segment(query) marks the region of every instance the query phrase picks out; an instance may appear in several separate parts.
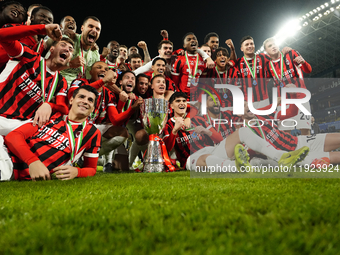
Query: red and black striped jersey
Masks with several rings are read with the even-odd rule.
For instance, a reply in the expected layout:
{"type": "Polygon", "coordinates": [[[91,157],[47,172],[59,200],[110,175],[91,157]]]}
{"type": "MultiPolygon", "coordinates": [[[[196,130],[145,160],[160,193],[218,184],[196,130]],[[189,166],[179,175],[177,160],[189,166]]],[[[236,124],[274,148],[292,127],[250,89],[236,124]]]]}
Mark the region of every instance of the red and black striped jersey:
{"type": "MultiPolygon", "coordinates": [[[[34,38],[33,36],[26,36],[19,39],[19,42],[25,46],[26,46],[35,51],[37,51],[37,48],[39,44],[34,38]]],[[[5,49],[0,44],[0,70],[1,70],[5,67],[6,63],[10,60],[10,58],[5,49]]],[[[17,26],[24,26],[26,25],[18,24],[6,24],[1,28],[7,28],[17,26]]],[[[39,53],[43,53],[42,52],[44,48],[42,43],[41,47],[40,48],[39,53]]]]}
{"type": "MultiPolygon", "coordinates": [[[[21,133],[26,140],[30,151],[24,154],[24,150],[15,152],[20,154],[18,155],[10,151],[13,163],[15,176],[16,179],[30,179],[28,165],[34,161],[39,160],[47,167],[50,172],[56,167],[69,163],[71,156],[71,150],[66,125],[66,115],[62,115],[61,113],[56,113],[51,116],[50,121],[40,128],[35,127],[30,123],[23,125],[9,134],[14,135],[14,136],[21,133]],[[28,132],[32,132],[31,136],[28,132]]],[[[84,130],[82,143],[75,158],[78,158],[82,155],[89,158],[98,158],[101,144],[101,133],[95,126],[88,122],[84,130]]],[[[77,140],[83,128],[82,123],[79,123],[70,121],[74,135],[77,140]]],[[[18,145],[20,148],[21,144],[18,145]]]]}
{"type": "Polygon", "coordinates": [[[102,80],[97,81],[92,83],[86,79],[81,78],[73,81],[69,90],[68,96],[69,100],[73,94],[74,90],[84,85],[88,85],[92,86],[97,89],[102,87],[102,89],[98,96],[97,103],[93,113],[89,116],[89,120],[94,123],[97,124],[111,123],[116,126],[120,126],[127,122],[133,113],[133,109],[128,109],[128,111],[120,112],[117,109],[117,101],[116,94],[112,93],[107,87],[103,86],[104,84],[102,80]]]}
{"type": "Polygon", "coordinates": [[[264,139],[277,149],[287,151],[291,151],[295,150],[297,145],[298,139],[297,137],[283,131],[279,130],[276,121],[279,120],[283,120],[295,116],[298,112],[298,108],[294,105],[289,105],[285,116],[281,115],[281,111],[276,111],[269,115],[255,115],[257,119],[246,122],[248,127],[259,136],[264,139]]]}
{"type": "MultiPolygon", "coordinates": [[[[34,113],[43,102],[42,97],[41,74],[41,61],[42,57],[37,53],[29,48],[21,45],[21,54],[13,58],[11,58],[6,67],[0,76],[0,115],[7,118],[25,120],[33,117],[34,113]]],[[[66,81],[61,74],[57,71],[58,82],[51,101],[60,106],[61,104],[65,110],[66,108],[66,114],[68,108],[66,95],[68,86],[66,81]]],[[[46,99],[49,91],[52,89],[52,83],[55,72],[50,71],[47,67],[45,81],[47,85],[44,93],[46,99]]]]}
{"type": "MultiPolygon", "coordinates": [[[[109,89],[104,86],[101,86],[102,90],[99,94],[97,100],[97,104],[95,108],[93,113],[89,116],[89,120],[96,124],[107,123],[111,122],[110,121],[109,117],[107,114],[109,110],[108,108],[117,106],[116,101],[115,94],[110,91],[109,89]]],[[[78,79],[75,79],[71,84],[70,89],[69,87],[68,98],[70,99],[73,94],[74,90],[84,85],[91,85],[90,81],[86,79],[82,78],[78,79]]]]}
{"type": "Polygon", "coordinates": [[[175,148],[176,155],[181,164],[181,166],[185,166],[186,161],[189,156],[199,150],[208,146],[214,146],[214,142],[209,136],[205,135],[198,134],[194,131],[194,127],[198,126],[202,126],[210,130],[212,127],[208,125],[206,120],[202,117],[198,116],[193,117],[195,118],[191,118],[191,128],[186,130],[183,129],[179,130],[176,136],[172,133],[172,131],[175,125],[175,118],[169,119],[163,131],[164,134],[163,139],[169,152],[172,148],[175,148]]]}
{"type": "Polygon", "coordinates": [[[239,83],[240,83],[245,99],[248,99],[247,88],[252,88],[253,96],[253,102],[256,102],[264,100],[268,98],[268,94],[266,76],[267,78],[266,69],[266,65],[270,59],[268,55],[261,53],[259,54],[255,54],[256,60],[256,67],[255,78],[254,80],[251,73],[254,67],[254,58],[245,60],[245,57],[239,58],[236,62],[236,66],[238,70],[239,83]],[[247,60],[252,70],[249,69],[245,61],[247,60]]]}
{"type": "MultiPolygon", "coordinates": [[[[283,64],[281,64],[281,56],[278,60],[270,61],[266,64],[268,78],[269,77],[273,78],[275,88],[278,87],[278,97],[281,97],[281,88],[286,86],[288,84],[295,84],[299,88],[306,88],[304,81],[303,74],[302,70],[310,74],[311,70],[310,64],[306,62],[300,67],[296,64],[295,65],[294,59],[300,55],[296,50],[292,50],[287,53],[283,55],[283,64]],[[281,74],[283,71],[283,75],[281,74]]],[[[304,94],[298,93],[298,98],[302,98],[305,97],[304,94]]]]}
{"type": "Polygon", "coordinates": [[[231,107],[233,104],[233,97],[231,92],[227,89],[221,89],[215,88],[215,84],[225,84],[238,86],[238,72],[236,67],[231,67],[229,68],[225,71],[219,71],[217,67],[216,65],[214,69],[208,69],[207,72],[206,76],[202,76],[200,80],[200,84],[208,83],[220,96],[221,100],[221,107],[231,107]]]}
{"type": "Polygon", "coordinates": [[[176,86],[176,91],[182,91],[188,95],[188,101],[190,101],[190,93],[194,93],[197,88],[198,82],[199,77],[206,72],[206,65],[202,57],[197,53],[195,54],[187,54],[189,65],[189,67],[187,63],[186,56],[181,55],[177,57],[172,67],[171,75],[172,74],[171,80],[172,79],[176,86]],[[195,68],[197,64],[197,69],[195,68]]]}

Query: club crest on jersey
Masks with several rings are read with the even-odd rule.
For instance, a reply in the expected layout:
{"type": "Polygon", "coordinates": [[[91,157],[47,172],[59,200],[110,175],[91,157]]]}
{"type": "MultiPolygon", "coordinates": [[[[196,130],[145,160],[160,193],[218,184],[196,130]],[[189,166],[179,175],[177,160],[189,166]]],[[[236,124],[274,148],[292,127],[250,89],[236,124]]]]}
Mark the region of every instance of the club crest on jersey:
{"type": "Polygon", "coordinates": [[[286,65],[290,65],[290,63],[289,59],[286,59],[286,65]]]}

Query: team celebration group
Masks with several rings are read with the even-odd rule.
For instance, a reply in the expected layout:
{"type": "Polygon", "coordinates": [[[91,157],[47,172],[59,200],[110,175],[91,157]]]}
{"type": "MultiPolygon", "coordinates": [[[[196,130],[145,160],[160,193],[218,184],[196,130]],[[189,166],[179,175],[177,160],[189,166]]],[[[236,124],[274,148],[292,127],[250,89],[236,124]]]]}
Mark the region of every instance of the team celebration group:
{"type": "MultiPolygon", "coordinates": [[[[54,20],[53,10],[41,4],[26,6],[14,0],[2,3],[0,14],[0,180],[32,180],[57,178],[61,180],[95,176],[99,157],[103,162],[103,172],[110,173],[120,170],[143,171],[143,165],[136,162],[142,161],[149,142],[149,135],[143,127],[140,109],[147,98],[166,99],[169,105],[168,119],[160,135],[167,156],[171,158],[171,168],[168,164],[166,170],[185,169],[194,171],[213,166],[228,166],[229,172],[242,172],[242,168],[262,164],[290,167],[297,164],[302,166],[314,164],[319,167],[340,163],[340,152],[335,151],[340,145],[340,133],[316,134],[311,131],[311,116],[305,115],[295,104],[290,104],[284,114],[281,110],[281,88],[307,88],[302,74],[312,72],[312,66],[294,49],[285,46],[281,51],[273,38],[266,39],[263,44],[266,53],[255,54],[255,43],[251,36],[242,37],[239,47],[244,55],[238,59],[232,39],[221,44],[218,34],[211,32],[206,35],[203,44],[199,44],[194,33],[189,32],[183,36],[183,44],[174,47],[166,30],[162,30],[158,47],[159,55],[150,57],[146,42],[142,41],[131,47],[120,44],[120,38],[113,38],[101,50],[96,43],[101,34],[102,26],[99,18],[94,16],[85,17],[81,24],[71,16],[64,16],[58,25],[54,20]],[[233,114],[233,100],[239,100],[229,89],[219,88],[215,84],[226,84],[234,86],[242,91],[245,99],[250,98],[255,109],[263,110],[276,109],[265,115],[253,114],[245,100],[243,114],[233,114]],[[277,100],[273,103],[269,100],[268,87],[270,83],[277,88],[277,100]],[[292,136],[289,131],[295,127],[302,131],[300,136],[292,136]],[[82,33],[75,32],[80,24],[82,33]],[[139,52],[143,50],[143,58],[139,52]]],[[[293,99],[305,98],[305,93],[290,93],[286,97],[293,99]]],[[[309,102],[302,104],[310,112],[309,102]]]]}

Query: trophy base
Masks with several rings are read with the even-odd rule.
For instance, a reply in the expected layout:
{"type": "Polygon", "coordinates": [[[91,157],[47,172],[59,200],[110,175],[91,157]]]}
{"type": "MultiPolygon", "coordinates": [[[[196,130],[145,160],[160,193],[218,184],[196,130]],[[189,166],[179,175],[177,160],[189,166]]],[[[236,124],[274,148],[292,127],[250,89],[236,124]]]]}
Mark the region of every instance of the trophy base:
{"type": "Polygon", "coordinates": [[[144,165],[143,172],[153,173],[162,172],[164,171],[164,164],[162,163],[157,163],[153,164],[149,163],[147,163],[144,165]]]}

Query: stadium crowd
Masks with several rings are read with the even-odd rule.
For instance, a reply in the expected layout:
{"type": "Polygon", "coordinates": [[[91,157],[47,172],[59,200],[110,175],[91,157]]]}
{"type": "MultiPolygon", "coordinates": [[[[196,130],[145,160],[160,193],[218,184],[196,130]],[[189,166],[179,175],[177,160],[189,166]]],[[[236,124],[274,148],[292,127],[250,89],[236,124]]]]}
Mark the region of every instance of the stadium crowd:
{"type": "MultiPolygon", "coordinates": [[[[95,44],[100,36],[102,25],[98,17],[88,15],[81,23],[70,16],[63,17],[59,25],[55,23],[53,11],[41,4],[30,5],[27,9],[21,2],[7,1],[2,4],[0,14],[0,180],[25,180],[50,179],[53,173],[59,180],[65,180],[96,175],[99,156],[103,161],[103,172],[111,173],[118,169],[142,171],[133,167],[138,160],[142,160],[150,138],[141,121],[140,108],[146,98],[157,98],[169,101],[169,117],[162,134],[162,138],[174,165],[179,161],[177,168],[191,170],[216,164],[240,167],[263,163],[290,166],[296,164],[340,164],[340,153],[334,150],[340,147],[340,133],[321,134],[311,133],[311,117],[291,103],[284,114],[281,110],[281,88],[293,89],[297,88],[306,89],[302,73],[312,73],[312,66],[295,50],[285,46],[281,51],[273,38],[266,39],[263,44],[266,53],[255,54],[255,43],[251,35],[241,38],[240,45],[243,56],[237,57],[233,40],[225,41],[225,47],[221,47],[218,34],[211,32],[204,37],[204,44],[200,45],[194,33],[189,32],[183,36],[183,45],[175,49],[166,30],[161,31],[162,40],[158,44],[159,55],[150,57],[146,42],[141,41],[135,46],[128,47],[119,43],[121,39],[112,38],[102,50],[95,44]],[[245,99],[250,98],[255,109],[264,111],[273,109],[269,115],[254,114],[245,101],[243,114],[233,114],[233,92],[224,88],[215,88],[215,84],[229,84],[242,90],[245,99]],[[269,83],[277,89],[276,100],[270,100],[268,94],[269,83]],[[299,129],[302,135],[294,136],[290,134],[292,127],[299,129]],[[81,26],[81,34],[77,33],[77,26],[81,26]],[[143,50],[143,57],[139,53],[139,49],[143,50]],[[283,125],[291,122],[297,125],[283,125]]],[[[288,99],[304,99],[305,93],[288,93],[288,99]]],[[[310,112],[309,102],[302,104],[310,112]]]]}

